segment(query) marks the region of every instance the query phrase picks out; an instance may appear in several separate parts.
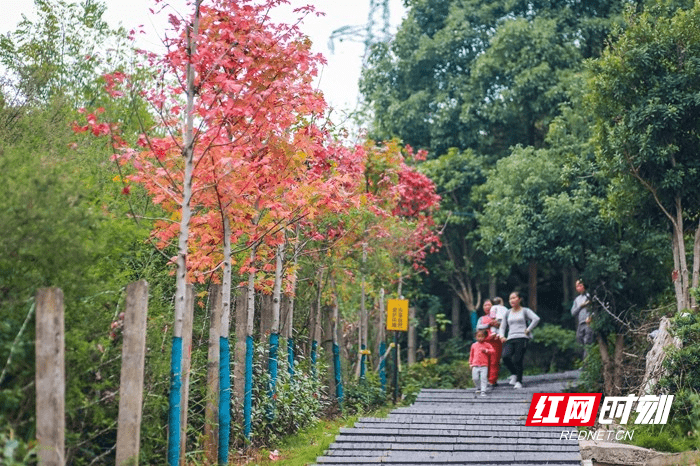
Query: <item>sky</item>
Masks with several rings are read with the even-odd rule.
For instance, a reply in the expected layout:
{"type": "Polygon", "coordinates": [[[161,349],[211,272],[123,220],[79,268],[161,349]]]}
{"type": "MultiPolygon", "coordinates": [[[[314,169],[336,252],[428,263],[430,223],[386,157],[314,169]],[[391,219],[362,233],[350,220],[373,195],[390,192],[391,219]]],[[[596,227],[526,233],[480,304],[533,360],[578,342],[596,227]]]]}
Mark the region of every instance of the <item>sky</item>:
{"type": "MultiPolygon", "coordinates": [[[[292,8],[312,3],[318,11],[326,12],[324,17],[308,16],[300,27],[313,41],[313,51],[322,53],[328,62],[321,72],[317,85],[324,93],[327,102],[338,112],[352,111],[355,107],[358,97],[357,83],[360,76],[364,44],[351,40],[335,41],[334,53],[329,50],[328,41],[333,31],[344,26],[363,26],[367,23],[370,0],[290,0],[291,5],[287,12],[281,10],[275,14],[280,14],[278,21],[284,22],[292,8]]],[[[153,0],[103,0],[107,7],[105,18],[111,26],[116,27],[121,24],[128,30],[141,25],[147,33],[140,46],[151,50],[158,45],[166,26],[165,15],[155,16],[148,11],[153,6],[153,0]]],[[[31,19],[34,8],[34,0],[3,0],[3,12],[0,16],[0,34],[4,35],[15,29],[23,14],[31,19]]],[[[401,0],[390,0],[391,28],[393,34],[404,15],[404,9],[401,0]]],[[[164,0],[170,4],[170,9],[180,13],[192,11],[186,5],[186,0],[164,0]]]]}

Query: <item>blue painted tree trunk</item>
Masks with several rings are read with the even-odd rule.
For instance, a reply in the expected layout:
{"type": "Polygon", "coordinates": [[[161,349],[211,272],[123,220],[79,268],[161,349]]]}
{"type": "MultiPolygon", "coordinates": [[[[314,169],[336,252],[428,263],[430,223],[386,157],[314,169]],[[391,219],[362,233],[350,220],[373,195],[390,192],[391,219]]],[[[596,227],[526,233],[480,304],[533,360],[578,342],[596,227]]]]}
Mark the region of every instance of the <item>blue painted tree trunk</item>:
{"type": "Polygon", "coordinates": [[[245,372],[245,385],[244,408],[244,437],[250,442],[252,430],[252,401],[253,369],[253,337],[249,335],[246,338],[246,349],[245,372]]]}
{"type": "Polygon", "coordinates": [[[312,374],[315,380],[317,377],[317,353],[318,343],[315,339],[313,342],[312,340],[311,355],[311,366],[312,374]]]}
{"type": "Polygon", "coordinates": [[[231,421],[230,411],[231,397],[230,372],[230,350],[228,338],[220,337],[219,383],[219,398],[218,415],[219,423],[218,462],[221,466],[228,464],[228,456],[231,421]]]}
{"type": "Polygon", "coordinates": [[[294,338],[287,338],[287,348],[288,352],[287,356],[288,360],[288,371],[292,380],[294,376],[294,338]]]}
{"type": "Polygon", "coordinates": [[[381,360],[379,364],[379,375],[381,386],[382,391],[385,392],[386,390],[386,385],[387,381],[386,374],[386,361],[383,357],[386,351],[386,344],[383,340],[382,342],[380,342],[379,356],[381,360]]]}
{"type": "Polygon", "coordinates": [[[364,381],[366,374],[366,354],[363,353],[366,351],[366,345],[362,343],[361,348],[362,353],[360,363],[360,379],[364,381]]]}
{"type": "Polygon", "coordinates": [[[341,363],[339,351],[339,347],[337,343],[333,343],[333,351],[334,369],[334,373],[336,385],[336,397],[340,406],[342,407],[343,400],[344,396],[343,389],[341,373],[341,363]]]}
{"type": "Polygon", "coordinates": [[[274,412],[273,405],[275,400],[276,388],[276,383],[278,372],[279,335],[278,333],[271,333],[269,341],[269,355],[268,370],[270,377],[269,388],[268,393],[271,401],[270,408],[267,414],[269,419],[274,419],[274,412]]]}
{"type": "Polygon", "coordinates": [[[171,359],[171,379],[169,399],[169,421],[168,444],[168,464],[171,466],[177,466],[179,462],[180,444],[180,412],[181,408],[182,368],[182,354],[183,344],[182,337],[173,337],[171,359]]]}

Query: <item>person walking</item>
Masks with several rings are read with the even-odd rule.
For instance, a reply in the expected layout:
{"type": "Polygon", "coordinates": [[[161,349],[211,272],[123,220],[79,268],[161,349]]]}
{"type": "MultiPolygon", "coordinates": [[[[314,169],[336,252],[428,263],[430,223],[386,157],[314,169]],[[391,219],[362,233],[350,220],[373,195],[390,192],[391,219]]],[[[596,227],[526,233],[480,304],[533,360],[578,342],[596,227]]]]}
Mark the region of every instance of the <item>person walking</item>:
{"type": "Polygon", "coordinates": [[[509,297],[509,303],[511,307],[504,318],[499,330],[499,334],[502,342],[504,343],[502,355],[504,363],[511,373],[509,383],[517,389],[522,388],[522,379],[524,358],[529,340],[532,338],[532,331],[538,324],[540,320],[539,316],[531,309],[522,306],[522,299],[518,291],[513,291],[509,297]]]}
{"type": "Polygon", "coordinates": [[[481,392],[481,396],[486,396],[487,385],[488,383],[487,376],[490,357],[493,355],[494,351],[491,345],[485,342],[488,332],[485,328],[476,332],[476,341],[471,346],[469,363],[472,373],[472,377],[475,387],[476,393],[481,392]]]}
{"type": "Polygon", "coordinates": [[[576,339],[578,343],[584,346],[584,350],[583,357],[585,358],[587,354],[587,350],[586,346],[592,344],[594,340],[594,333],[590,327],[591,317],[588,308],[591,302],[591,297],[587,292],[584,282],[579,278],[575,284],[575,288],[578,294],[573,303],[571,310],[571,314],[576,322],[577,326],[576,331],[576,339]]]}
{"type": "Polygon", "coordinates": [[[499,332],[500,323],[496,318],[495,306],[492,305],[492,300],[486,299],[483,304],[483,309],[484,315],[480,317],[477,323],[477,330],[486,329],[488,332],[485,342],[490,344],[494,348],[494,353],[490,355],[488,371],[488,381],[489,387],[493,387],[497,386],[498,375],[500,370],[500,363],[503,344],[500,339],[499,332]]]}

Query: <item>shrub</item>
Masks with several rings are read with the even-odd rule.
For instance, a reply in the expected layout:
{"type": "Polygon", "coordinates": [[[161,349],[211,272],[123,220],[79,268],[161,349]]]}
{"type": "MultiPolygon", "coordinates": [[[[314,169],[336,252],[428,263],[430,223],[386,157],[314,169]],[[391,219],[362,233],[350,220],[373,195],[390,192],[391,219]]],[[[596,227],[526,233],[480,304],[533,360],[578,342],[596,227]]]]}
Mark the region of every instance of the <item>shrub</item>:
{"type": "Polygon", "coordinates": [[[473,386],[468,361],[462,360],[456,360],[448,364],[439,364],[437,359],[426,359],[409,367],[400,377],[401,390],[404,402],[411,403],[415,400],[419,392],[423,388],[467,388],[473,386]]]}
{"type": "Polygon", "coordinates": [[[364,413],[378,408],[384,405],[387,400],[387,394],[382,390],[378,374],[370,371],[366,375],[365,379],[351,382],[346,384],[345,389],[345,399],[343,409],[345,413],[351,415],[364,413]]]}

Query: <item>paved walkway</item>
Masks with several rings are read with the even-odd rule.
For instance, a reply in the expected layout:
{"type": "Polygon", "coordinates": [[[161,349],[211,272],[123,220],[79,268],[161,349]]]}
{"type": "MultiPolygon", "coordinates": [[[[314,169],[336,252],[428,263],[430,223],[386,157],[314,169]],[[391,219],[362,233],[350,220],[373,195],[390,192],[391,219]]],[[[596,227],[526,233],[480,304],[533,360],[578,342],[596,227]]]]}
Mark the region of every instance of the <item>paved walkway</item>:
{"type": "Polygon", "coordinates": [[[570,387],[578,377],[577,370],[563,373],[524,377],[524,389],[515,390],[505,381],[499,381],[499,385],[485,397],[475,397],[474,390],[453,390],[425,389],[421,391],[415,403],[409,407],[394,409],[387,418],[362,418],[351,428],[343,428],[324,456],[317,458],[318,465],[360,465],[384,463],[408,466],[443,465],[508,465],[529,466],[540,465],[581,466],[581,456],[577,440],[559,440],[563,427],[526,427],[525,422],[532,394],[536,392],[560,392],[570,387]]]}

